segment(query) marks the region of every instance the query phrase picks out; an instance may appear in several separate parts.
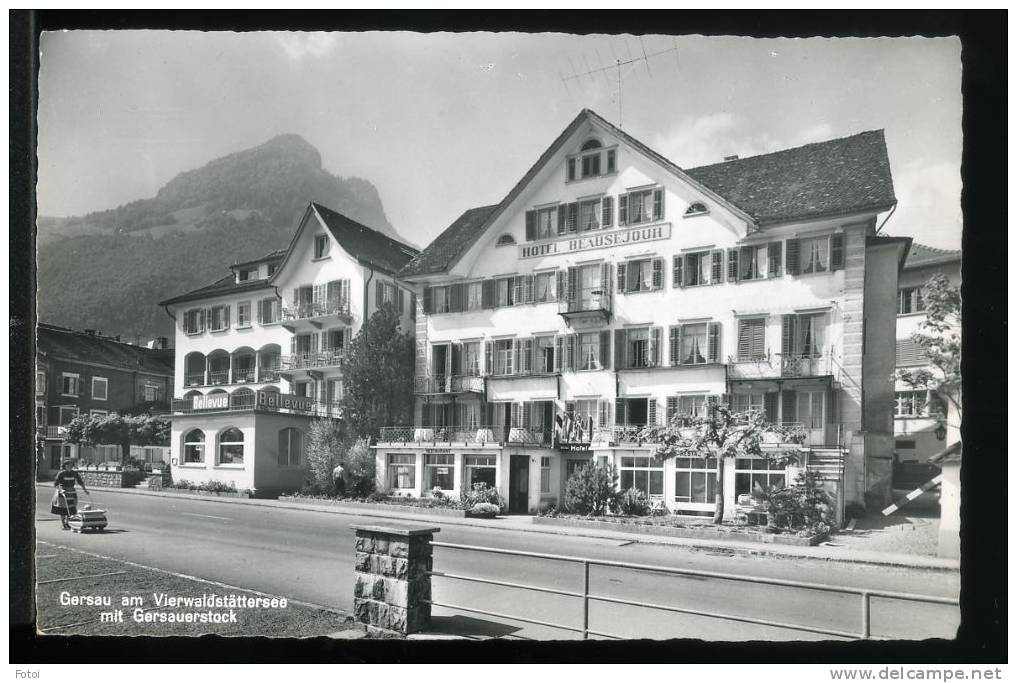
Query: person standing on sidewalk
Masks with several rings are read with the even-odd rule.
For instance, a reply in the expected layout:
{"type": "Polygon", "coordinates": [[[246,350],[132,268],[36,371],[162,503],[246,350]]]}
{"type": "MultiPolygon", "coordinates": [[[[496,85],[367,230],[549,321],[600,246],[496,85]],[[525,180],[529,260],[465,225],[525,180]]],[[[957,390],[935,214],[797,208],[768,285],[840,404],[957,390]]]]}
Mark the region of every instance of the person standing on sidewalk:
{"type": "Polygon", "coordinates": [[[334,469],[332,473],[335,491],[337,497],[345,497],[345,485],[343,477],[344,468],[340,462],[334,469]]]}
{"type": "Polygon", "coordinates": [[[71,528],[68,522],[68,517],[77,514],[77,495],[74,484],[80,484],[86,494],[90,494],[79,473],[74,470],[72,461],[68,460],[62,463],[62,468],[56,476],[54,483],[56,490],[51,502],[51,513],[59,515],[63,529],[67,530],[71,528]]]}

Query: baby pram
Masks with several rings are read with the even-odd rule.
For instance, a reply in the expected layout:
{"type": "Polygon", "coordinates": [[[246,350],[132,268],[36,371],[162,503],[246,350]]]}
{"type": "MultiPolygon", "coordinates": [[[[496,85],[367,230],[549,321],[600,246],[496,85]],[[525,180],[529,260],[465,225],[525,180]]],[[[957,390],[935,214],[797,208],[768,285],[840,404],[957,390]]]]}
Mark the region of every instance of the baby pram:
{"type": "Polygon", "coordinates": [[[68,517],[68,524],[75,533],[80,533],[89,530],[101,530],[107,527],[108,521],[105,510],[95,509],[89,504],[84,506],[75,514],[68,517]]]}

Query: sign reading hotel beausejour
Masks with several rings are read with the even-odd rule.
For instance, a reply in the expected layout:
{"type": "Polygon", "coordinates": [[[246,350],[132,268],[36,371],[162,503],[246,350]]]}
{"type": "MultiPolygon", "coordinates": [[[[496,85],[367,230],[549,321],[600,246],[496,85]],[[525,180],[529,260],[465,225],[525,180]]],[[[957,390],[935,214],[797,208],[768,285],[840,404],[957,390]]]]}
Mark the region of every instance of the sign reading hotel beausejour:
{"type": "Polygon", "coordinates": [[[540,244],[525,244],[519,246],[519,259],[525,259],[622,246],[629,244],[670,239],[671,223],[660,223],[653,225],[636,227],[619,230],[598,231],[564,238],[540,244]]]}

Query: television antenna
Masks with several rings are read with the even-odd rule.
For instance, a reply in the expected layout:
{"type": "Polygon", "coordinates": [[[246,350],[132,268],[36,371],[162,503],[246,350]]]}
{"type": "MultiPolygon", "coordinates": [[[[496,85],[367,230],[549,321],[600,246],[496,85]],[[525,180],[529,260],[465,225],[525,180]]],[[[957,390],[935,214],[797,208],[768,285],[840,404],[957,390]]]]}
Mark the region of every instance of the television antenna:
{"type": "MultiPolygon", "coordinates": [[[[612,82],[608,75],[611,70],[615,71],[615,83],[617,91],[618,119],[618,127],[622,129],[622,81],[623,75],[627,76],[636,66],[630,66],[641,63],[645,65],[648,75],[652,76],[649,62],[651,58],[667,54],[674,53],[677,65],[680,70],[677,39],[673,38],[673,47],[655,52],[647,53],[642,37],[639,36],[639,52],[634,55],[629,51],[629,46],[627,41],[623,43],[625,50],[625,55],[616,54],[612,45],[612,52],[613,64],[591,68],[585,55],[581,56],[585,70],[579,72],[570,56],[569,59],[572,75],[560,77],[568,90],[568,81],[577,81],[588,76],[592,82],[596,82],[595,74],[603,74],[608,83],[612,82]],[[624,74],[623,67],[630,67],[624,74]]],[[[597,58],[596,64],[603,64],[599,52],[594,48],[597,58]]]]}

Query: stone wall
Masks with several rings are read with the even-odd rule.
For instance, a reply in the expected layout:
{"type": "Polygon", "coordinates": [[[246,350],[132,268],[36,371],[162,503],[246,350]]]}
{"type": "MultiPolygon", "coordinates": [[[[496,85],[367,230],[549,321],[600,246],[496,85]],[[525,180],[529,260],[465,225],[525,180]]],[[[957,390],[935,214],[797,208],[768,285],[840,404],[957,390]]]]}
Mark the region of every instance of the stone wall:
{"type": "Polygon", "coordinates": [[[118,471],[88,470],[78,470],[86,486],[90,487],[123,488],[133,487],[145,479],[145,473],[136,470],[118,471]]]}
{"type": "Polygon", "coordinates": [[[432,551],[430,543],[438,528],[409,528],[386,526],[355,525],[356,545],[354,598],[354,618],[367,626],[368,633],[405,635],[423,630],[429,625],[431,611],[431,587],[432,551]]]}

